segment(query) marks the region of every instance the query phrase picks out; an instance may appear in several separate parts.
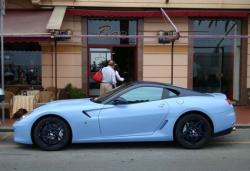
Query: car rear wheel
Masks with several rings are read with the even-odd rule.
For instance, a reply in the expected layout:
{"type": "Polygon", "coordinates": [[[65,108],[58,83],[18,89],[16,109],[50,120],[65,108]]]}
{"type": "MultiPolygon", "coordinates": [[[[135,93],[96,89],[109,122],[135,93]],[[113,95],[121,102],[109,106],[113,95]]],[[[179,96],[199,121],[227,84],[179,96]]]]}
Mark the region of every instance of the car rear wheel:
{"type": "Polygon", "coordinates": [[[211,126],[208,120],[202,116],[198,114],[188,114],[180,119],[177,123],[174,132],[175,140],[182,146],[185,148],[194,149],[203,147],[208,141],[211,136],[211,126]]]}
{"type": "Polygon", "coordinates": [[[41,119],[36,125],[35,125],[33,130],[32,133],[34,144],[38,146],[40,148],[44,150],[52,151],[55,150],[59,150],[65,147],[70,141],[70,129],[67,123],[62,119],[57,117],[52,116],[41,119]]]}

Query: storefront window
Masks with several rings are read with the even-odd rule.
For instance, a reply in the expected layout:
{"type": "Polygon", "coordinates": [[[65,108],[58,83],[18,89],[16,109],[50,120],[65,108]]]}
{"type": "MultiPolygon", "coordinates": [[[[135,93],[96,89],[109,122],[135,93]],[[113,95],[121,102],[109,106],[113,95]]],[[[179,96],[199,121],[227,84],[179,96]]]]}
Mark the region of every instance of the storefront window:
{"type": "Polygon", "coordinates": [[[21,44],[17,45],[16,46],[16,51],[14,46],[9,45],[5,46],[7,47],[4,53],[4,71],[5,85],[40,85],[41,83],[41,53],[42,52],[37,49],[27,48],[27,45],[22,46],[21,44]]]}
{"type": "MultiPolygon", "coordinates": [[[[94,72],[98,71],[107,65],[107,61],[111,59],[111,49],[107,48],[91,48],[89,49],[90,57],[90,74],[93,75],[94,73],[94,72]]],[[[92,78],[92,77],[93,76],[89,77],[89,95],[92,96],[98,96],[99,94],[100,88],[100,84],[96,83],[92,78]]]]}
{"type": "MultiPolygon", "coordinates": [[[[234,38],[230,39],[218,37],[219,38],[212,38],[194,39],[193,44],[194,59],[193,62],[193,89],[203,92],[221,92],[227,94],[228,97],[235,100],[239,100],[240,85],[240,59],[241,43],[240,39],[234,38]]],[[[215,35],[226,36],[230,35],[232,36],[241,34],[241,20],[237,19],[192,19],[192,33],[200,35],[215,35]]]]}
{"type": "Polygon", "coordinates": [[[88,44],[106,44],[119,45],[124,44],[135,45],[136,43],[136,38],[129,38],[109,37],[103,37],[106,35],[112,36],[119,35],[136,35],[137,33],[137,21],[135,20],[117,20],[107,19],[103,20],[99,19],[92,19],[88,20],[88,35],[98,35],[98,37],[94,37],[88,38],[88,44]]]}

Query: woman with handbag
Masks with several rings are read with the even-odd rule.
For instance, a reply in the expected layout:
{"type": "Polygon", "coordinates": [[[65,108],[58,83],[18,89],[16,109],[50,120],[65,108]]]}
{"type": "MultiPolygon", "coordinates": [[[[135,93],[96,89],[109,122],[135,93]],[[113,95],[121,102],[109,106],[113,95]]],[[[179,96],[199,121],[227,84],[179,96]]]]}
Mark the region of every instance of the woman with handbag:
{"type": "Polygon", "coordinates": [[[107,66],[103,68],[102,69],[102,80],[100,86],[100,95],[104,94],[109,91],[112,90],[112,87],[115,87],[116,83],[116,79],[114,67],[115,64],[113,60],[109,60],[108,62],[108,66],[107,66]]]}

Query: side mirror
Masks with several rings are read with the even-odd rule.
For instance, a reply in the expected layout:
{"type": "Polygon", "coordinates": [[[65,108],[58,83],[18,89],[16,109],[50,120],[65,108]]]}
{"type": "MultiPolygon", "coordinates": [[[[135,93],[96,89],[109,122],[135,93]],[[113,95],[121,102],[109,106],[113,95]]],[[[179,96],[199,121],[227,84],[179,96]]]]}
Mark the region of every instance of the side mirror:
{"type": "Polygon", "coordinates": [[[118,97],[117,99],[113,100],[112,104],[116,105],[123,104],[127,104],[128,103],[124,98],[118,97]]]}

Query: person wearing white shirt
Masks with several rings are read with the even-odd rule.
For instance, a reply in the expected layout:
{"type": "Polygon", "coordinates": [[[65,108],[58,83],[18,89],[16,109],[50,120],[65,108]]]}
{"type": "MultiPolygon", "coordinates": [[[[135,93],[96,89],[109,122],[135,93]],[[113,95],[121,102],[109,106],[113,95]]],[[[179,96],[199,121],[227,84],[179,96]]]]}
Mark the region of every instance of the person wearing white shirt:
{"type": "Polygon", "coordinates": [[[114,67],[114,63],[115,64],[113,60],[109,60],[108,65],[109,66],[104,67],[102,70],[102,81],[100,87],[100,95],[104,94],[109,91],[112,90],[113,85],[115,88],[116,82],[117,84],[116,79],[114,67]]]}

